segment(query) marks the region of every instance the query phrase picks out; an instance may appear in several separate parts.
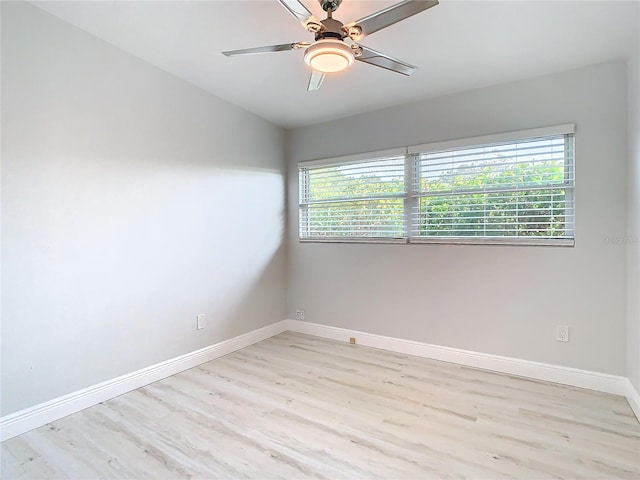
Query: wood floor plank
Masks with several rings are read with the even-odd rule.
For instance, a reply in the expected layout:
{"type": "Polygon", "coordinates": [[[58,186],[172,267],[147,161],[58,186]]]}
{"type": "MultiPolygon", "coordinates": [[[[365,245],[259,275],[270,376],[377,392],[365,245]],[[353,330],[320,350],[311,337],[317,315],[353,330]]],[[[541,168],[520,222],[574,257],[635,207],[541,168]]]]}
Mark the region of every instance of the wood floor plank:
{"type": "Polygon", "coordinates": [[[640,425],[623,397],[517,377],[294,333],[286,332],[247,348],[134,391],[2,443],[0,474],[5,479],[61,478],[138,478],[142,479],[215,478],[317,478],[321,479],[384,478],[524,478],[528,479],[609,478],[640,479],[640,425]]]}

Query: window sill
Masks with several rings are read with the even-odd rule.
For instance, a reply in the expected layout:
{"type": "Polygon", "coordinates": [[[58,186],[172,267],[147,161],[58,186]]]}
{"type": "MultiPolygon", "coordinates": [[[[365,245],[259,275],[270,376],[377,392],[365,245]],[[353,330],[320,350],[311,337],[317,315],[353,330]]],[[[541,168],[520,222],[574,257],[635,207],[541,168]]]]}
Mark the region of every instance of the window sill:
{"type": "Polygon", "coordinates": [[[547,238],[524,237],[520,238],[507,237],[485,238],[469,237],[465,238],[443,237],[415,238],[409,240],[405,238],[344,238],[335,237],[331,238],[299,238],[299,243],[339,243],[362,244],[430,244],[453,245],[492,245],[515,246],[542,246],[565,247],[575,247],[575,239],[547,238]]]}
{"type": "Polygon", "coordinates": [[[518,238],[514,237],[497,237],[493,238],[481,237],[463,237],[459,238],[451,237],[439,237],[419,238],[410,239],[410,244],[437,244],[460,245],[494,245],[517,246],[554,246],[571,247],[575,246],[575,240],[571,238],[547,238],[525,237],[518,238]]]}
{"type": "Polygon", "coordinates": [[[341,243],[364,244],[407,244],[407,238],[361,238],[347,237],[349,238],[331,237],[325,238],[319,237],[314,238],[299,238],[299,243],[341,243]]]}

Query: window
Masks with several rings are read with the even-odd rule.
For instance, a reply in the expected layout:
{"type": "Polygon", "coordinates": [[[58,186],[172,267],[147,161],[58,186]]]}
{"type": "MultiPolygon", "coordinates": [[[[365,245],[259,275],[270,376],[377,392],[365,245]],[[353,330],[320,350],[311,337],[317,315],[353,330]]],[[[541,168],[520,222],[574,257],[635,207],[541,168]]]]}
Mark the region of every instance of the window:
{"type": "Polygon", "coordinates": [[[412,226],[412,240],[441,238],[476,241],[481,238],[495,240],[502,238],[530,240],[573,238],[573,133],[568,133],[439,150],[420,147],[411,149],[416,155],[412,196],[415,203],[412,226]]]}
{"type": "Polygon", "coordinates": [[[344,158],[317,165],[308,163],[300,166],[299,173],[300,197],[300,237],[304,239],[324,240],[328,239],[393,240],[405,240],[405,200],[406,196],[405,179],[405,153],[400,151],[362,159],[344,158]]]}
{"type": "Polygon", "coordinates": [[[311,162],[302,162],[299,167],[300,201],[300,241],[390,241],[420,243],[487,243],[572,245],[574,236],[574,125],[555,127],[409,147],[402,150],[311,162]]]}

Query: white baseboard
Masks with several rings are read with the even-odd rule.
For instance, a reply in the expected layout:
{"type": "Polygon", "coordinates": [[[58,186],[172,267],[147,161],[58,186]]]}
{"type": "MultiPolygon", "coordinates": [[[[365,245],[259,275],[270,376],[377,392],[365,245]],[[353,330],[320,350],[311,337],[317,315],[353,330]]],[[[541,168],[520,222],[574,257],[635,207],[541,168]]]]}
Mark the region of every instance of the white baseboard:
{"type": "Polygon", "coordinates": [[[349,341],[349,337],[355,337],[358,344],[426,358],[448,362],[497,372],[594,390],[626,397],[640,421],[640,398],[628,379],[624,377],[508,357],[476,352],[367,333],[358,331],[289,319],[287,323],[287,330],[341,341],[349,341]]]}
{"type": "Polygon", "coordinates": [[[640,395],[628,379],[624,377],[560,366],[458,349],[324,325],[289,319],[281,321],[216,344],[63,396],[0,418],[0,441],[6,440],[107,400],[243,348],[288,330],[341,341],[348,341],[350,337],[355,337],[358,344],[381,349],[514,375],[579,387],[625,396],[640,422],[640,395]]]}
{"type": "Polygon", "coordinates": [[[640,421],[640,394],[633,385],[629,379],[627,379],[627,387],[626,398],[628,402],[639,421],[640,421]]]}
{"type": "Polygon", "coordinates": [[[57,398],[0,418],[0,441],[6,440],[89,407],[175,374],[243,348],[283,332],[287,329],[287,320],[279,322],[186,354],[92,386],[57,398]]]}

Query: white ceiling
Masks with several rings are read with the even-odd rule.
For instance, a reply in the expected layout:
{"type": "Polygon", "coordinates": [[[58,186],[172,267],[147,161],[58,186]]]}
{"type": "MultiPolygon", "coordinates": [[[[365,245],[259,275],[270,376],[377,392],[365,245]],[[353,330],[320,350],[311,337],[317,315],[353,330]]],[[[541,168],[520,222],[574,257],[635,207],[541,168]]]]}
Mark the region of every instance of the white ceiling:
{"type": "MultiPolygon", "coordinates": [[[[627,56],[637,47],[640,18],[639,1],[467,1],[441,0],[440,5],[368,37],[361,43],[420,67],[413,76],[407,77],[358,62],[350,70],[328,77],[319,91],[307,93],[308,72],[300,51],[227,58],[220,51],[265,45],[314,40],[276,0],[257,1],[34,1],[37,6],[156,66],[279,125],[290,128],[446,94],[564,70],[627,56]]],[[[345,0],[335,16],[346,24],[396,2],[391,1],[345,0]]],[[[318,18],[325,18],[316,0],[301,0],[318,18]]]]}

